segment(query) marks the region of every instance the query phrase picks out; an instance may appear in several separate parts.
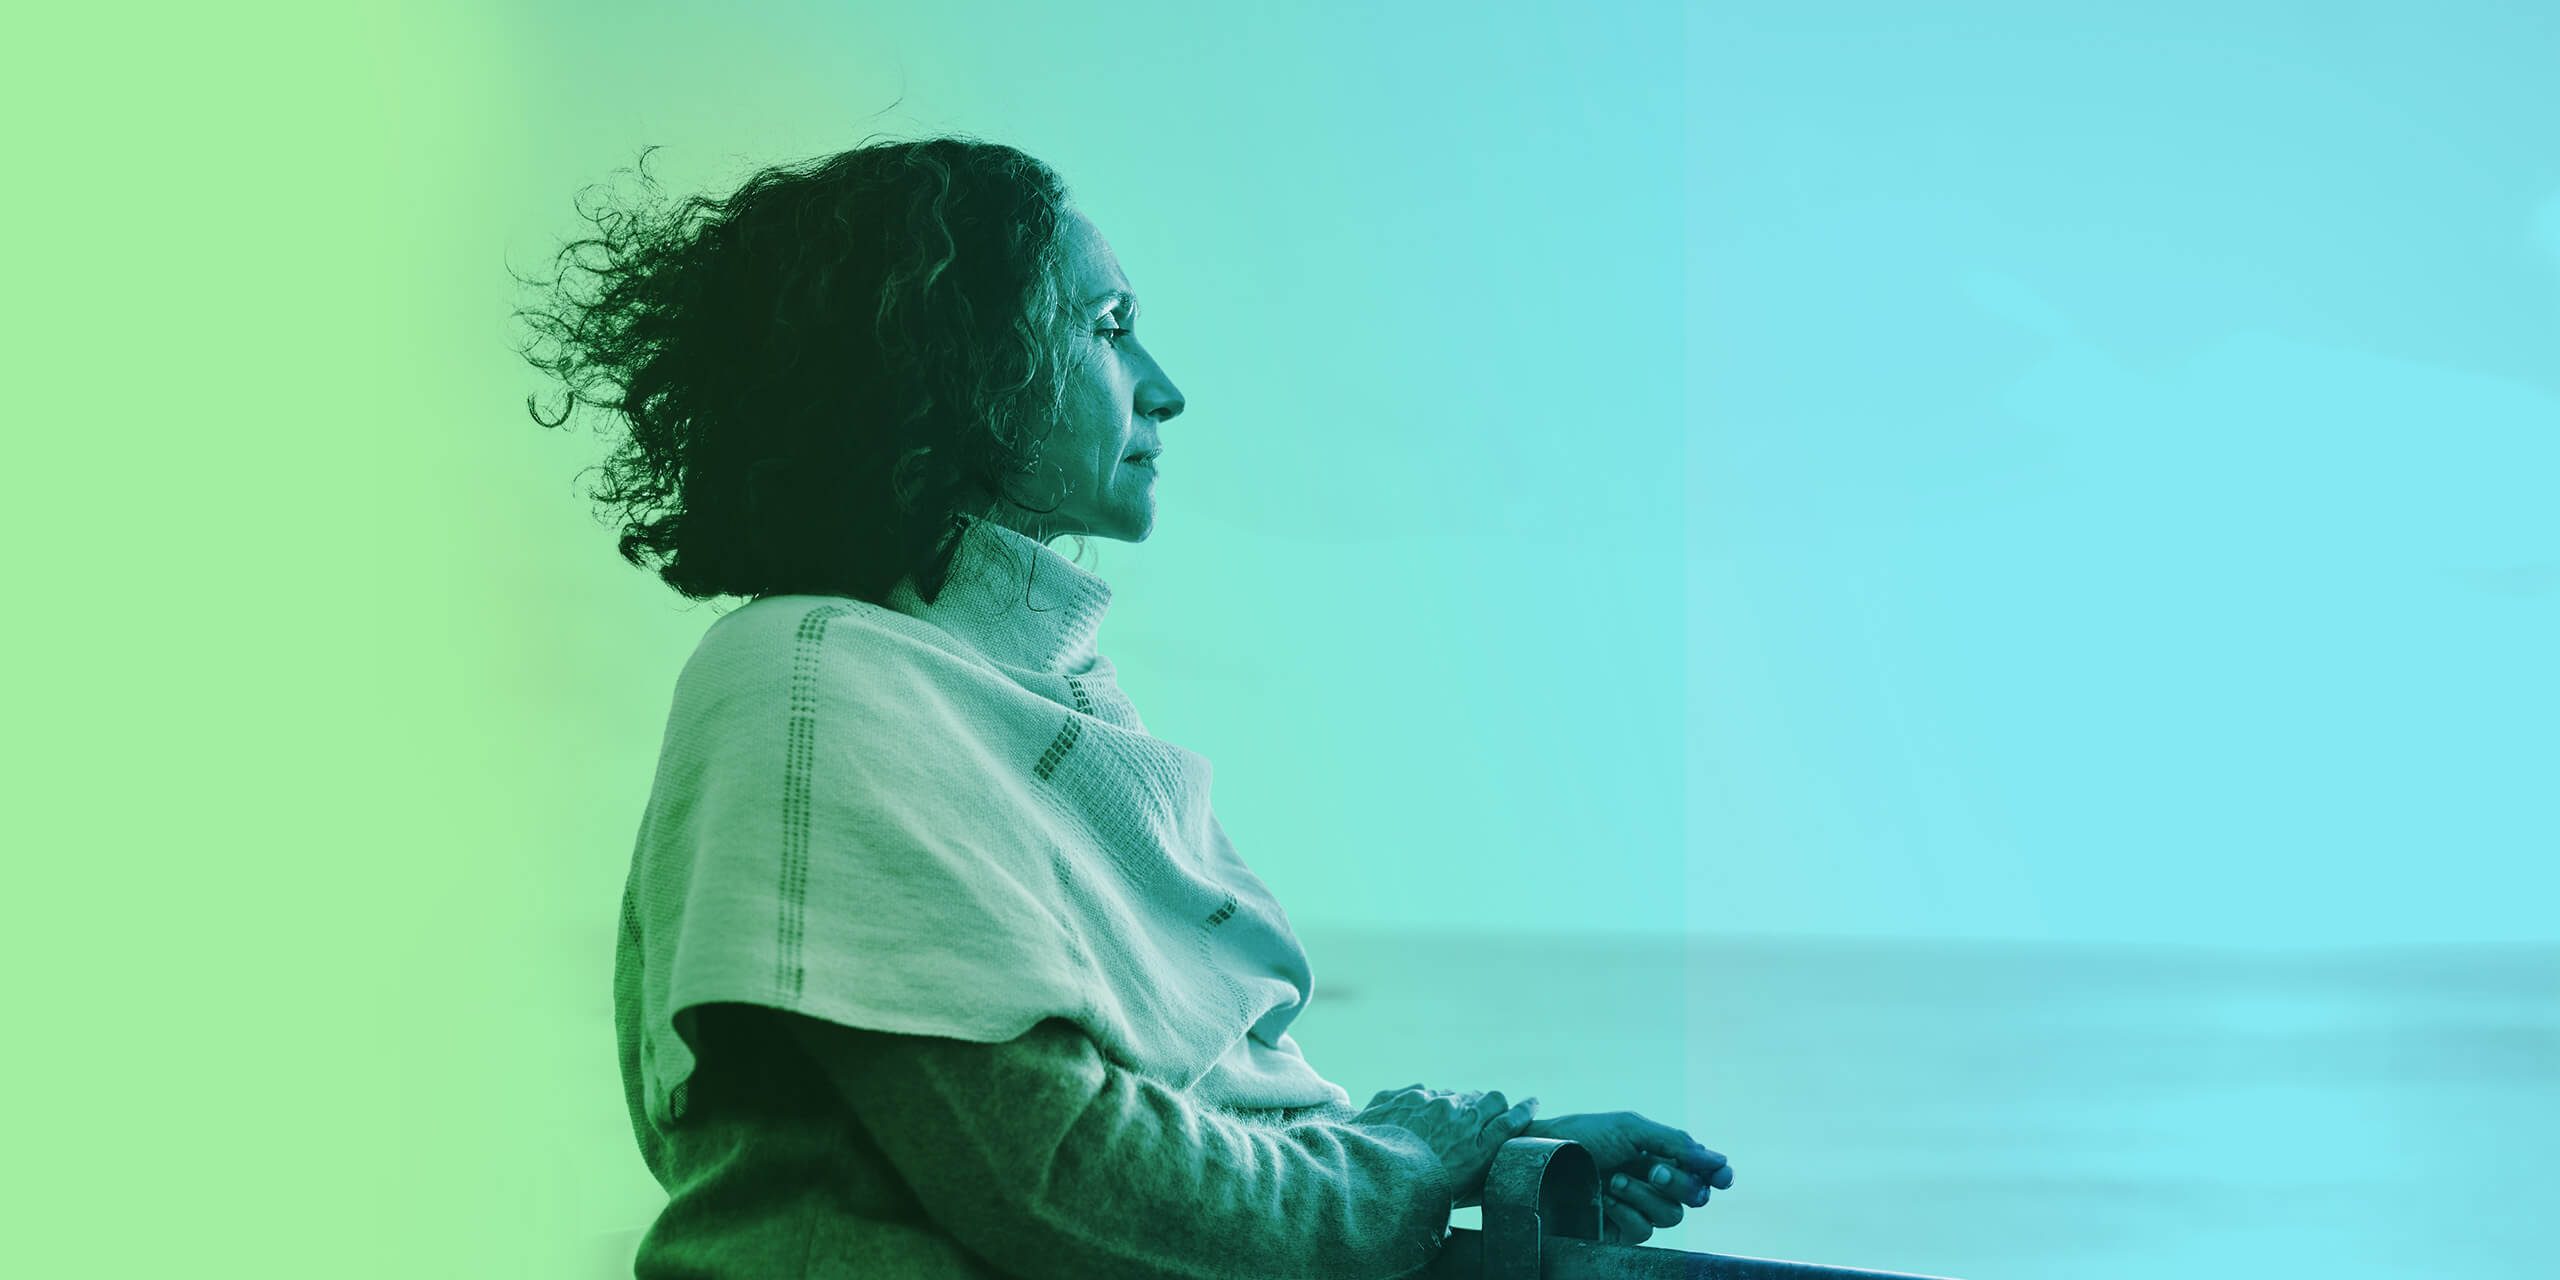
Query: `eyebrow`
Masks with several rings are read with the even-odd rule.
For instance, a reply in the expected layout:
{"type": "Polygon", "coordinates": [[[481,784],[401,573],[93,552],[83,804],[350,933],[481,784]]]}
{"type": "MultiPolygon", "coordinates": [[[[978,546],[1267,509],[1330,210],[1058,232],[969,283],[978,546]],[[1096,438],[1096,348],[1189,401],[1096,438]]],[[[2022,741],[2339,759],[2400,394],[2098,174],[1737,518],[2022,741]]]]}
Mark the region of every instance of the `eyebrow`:
{"type": "Polygon", "coordinates": [[[1127,290],[1114,289],[1094,297],[1086,303],[1086,311],[1093,311],[1101,302],[1110,301],[1117,303],[1126,309],[1128,322],[1134,324],[1142,313],[1135,294],[1127,290]]]}

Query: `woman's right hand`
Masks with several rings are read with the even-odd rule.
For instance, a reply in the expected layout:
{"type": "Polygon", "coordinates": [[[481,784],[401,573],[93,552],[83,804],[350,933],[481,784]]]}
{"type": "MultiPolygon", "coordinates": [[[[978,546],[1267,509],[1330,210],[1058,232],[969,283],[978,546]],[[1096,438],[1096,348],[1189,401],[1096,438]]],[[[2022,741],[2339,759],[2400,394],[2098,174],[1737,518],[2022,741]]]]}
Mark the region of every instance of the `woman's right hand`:
{"type": "Polygon", "coordinates": [[[1393,1125],[1412,1131],[1439,1154],[1453,1189],[1455,1207],[1479,1203],[1486,1174],[1497,1151],[1505,1142],[1524,1134],[1535,1117],[1535,1097],[1511,1107],[1500,1092],[1462,1094],[1431,1090],[1418,1083],[1403,1089],[1380,1091],[1351,1122],[1356,1124],[1393,1125]]]}

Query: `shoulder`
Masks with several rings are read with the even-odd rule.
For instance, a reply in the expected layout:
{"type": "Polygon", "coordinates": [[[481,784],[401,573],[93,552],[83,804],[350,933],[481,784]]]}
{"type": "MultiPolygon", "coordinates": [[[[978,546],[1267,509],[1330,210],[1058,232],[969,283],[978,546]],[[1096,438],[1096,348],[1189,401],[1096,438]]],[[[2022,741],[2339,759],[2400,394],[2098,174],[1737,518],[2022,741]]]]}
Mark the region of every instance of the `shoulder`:
{"type": "Polygon", "coordinates": [[[760,597],[717,618],[706,632],[697,649],[696,658],[768,654],[834,639],[863,643],[863,638],[894,633],[899,615],[885,607],[850,597],[800,594],[760,597]]]}
{"type": "Polygon", "coordinates": [[[689,659],[682,678],[689,683],[717,683],[744,672],[759,676],[822,664],[830,667],[882,671],[904,668],[932,668],[969,657],[965,649],[940,629],[890,608],[850,597],[797,594],[763,597],[723,615],[711,625],[689,659]]]}
{"type": "Polygon", "coordinates": [[[884,606],[842,596],[779,595],[761,598],[724,614],[711,625],[678,676],[674,701],[676,718],[690,722],[748,719],[760,722],[825,706],[838,715],[907,717],[923,715],[986,684],[993,674],[979,657],[942,629],[884,606]]]}

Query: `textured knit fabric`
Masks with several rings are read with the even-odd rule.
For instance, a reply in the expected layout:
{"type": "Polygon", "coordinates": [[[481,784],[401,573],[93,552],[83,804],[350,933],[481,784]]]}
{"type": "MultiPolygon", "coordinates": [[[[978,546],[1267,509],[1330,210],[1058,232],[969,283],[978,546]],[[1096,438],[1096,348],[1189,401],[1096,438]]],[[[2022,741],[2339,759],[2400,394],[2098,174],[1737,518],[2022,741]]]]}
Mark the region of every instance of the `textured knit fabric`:
{"type": "Polygon", "coordinates": [[[686,1121],[658,1137],[649,1154],[673,1194],[639,1251],[638,1280],[929,1278],[1240,1280],[1245,1277],[1368,1280],[1409,1275],[1428,1263],[1445,1231],[1450,1194],[1436,1154],[1404,1128],[1349,1124],[1350,1103],[1286,1112],[1221,1112],[1105,1062],[1091,1041],[1065,1020],[1049,1020],[1004,1045],[858,1031],[754,1006],[716,1005],[696,1011],[705,1049],[686,1121]]]}
{"type": "Polygon", "coordinates": [[[903,584],[882,607],[840,597],[770,596],[715,621],[681,675],[626,890],[615,982],[618,1042],[635,1135],[671,1201],[642,1251],[643,1275],[977,1275],[1016,1240],[1081,1235],[1038,1257],[1108,1257],[1127,1240],[1137,1252],[1089,1275],[1399,1275],[1439,1241],[1450,1204],[1435,1155],[1403,1129],[1349,1125],[1348,1095],[1309,1068],[1287,1031],[1312,986],[1306,960],[1278,906],[1209,813],[1209,762],[1148,733],[1094,646],[1109,588],[1044,545],[992,523],[970,522],[943,593],[929,605],[903,584]],[[691,1088],[706,1057],[728,1053],[733,1082],[776,1058],[770,1037],[722,1046],[706,1010],[776,1010],[857,1038],[797,1045],[797,1084],[724,1089],[725,1103],[695,1116],[691,1088]],[[956,1201],[971,1159],[1001,1162],[1034,1196],[956,1201]],[[1245,1249],[1141,1259],[1142,1246],[1225,1236],[1245,1249]],[[1263,1263],[1245,1223],[1315,1235],[1263,1263]],[[1352,1270],[1300,1269],[1307,1258],[1358,1259],[1352,1270]]]}
{"type": "Polygon", "coordinates": [[[1306,1063],[1287,1031],[1311,990],[1308,963],[1277,902],[1237,854],[1209,809],[1210,762],[1149,734],[1094,645],[1110,589],[1048,546],[990,521],[968,522],[944,590],[928,605],[903,584],[885,608],[841,596],[765,597],[716,620],[681,673],[626,891],[617,969],[625,1050],[635,1049],[651,1123],[680,1118],[696,1055],[683,1034],[687,1009],[721,1000],[766,1005],[854,1027],[989,1042],[1009,1041],[1048,1016],[1075,1022],[1111,1060],[1216,1105],[1279,1109],[1347,1099],[1306,1063]]]}

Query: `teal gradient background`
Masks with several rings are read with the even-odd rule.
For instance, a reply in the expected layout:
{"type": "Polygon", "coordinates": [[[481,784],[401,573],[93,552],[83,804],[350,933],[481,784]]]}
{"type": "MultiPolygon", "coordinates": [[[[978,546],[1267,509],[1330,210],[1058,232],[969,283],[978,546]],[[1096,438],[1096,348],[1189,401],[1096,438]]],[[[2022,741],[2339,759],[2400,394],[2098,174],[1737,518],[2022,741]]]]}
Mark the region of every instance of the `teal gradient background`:
{"type": "Polygon", "coordinates": [[[1116,5],[281,4],[25,18],[0,81],[12,129],[14,682],[11,1090],[28,1145],[8,1227],[50,1274],[597,1276],[657,1194],[630,1145],[605,1029],[611,922],[675,672],[712,617],[620,562],[573,486],[597,439],[533,426],[508,281],[577,229],[569,198],[651,145],[670,189],[726,188],[763,163],[952,129],[1016,144],[1055,164],[1114,243],[1190,410],[1170,426],[1156,536],[1086,556],[1117,592],[1103,641],[1153,728],[1217,761],[1220,818],[1307,935],[1320,980],[1309,1054],[1357,1095],[1411,1079],[1664,1115],[1735,1155],[1745,1186],[1660,1242],[1976,1275],[2129,1275],[2285,1258],[2400,1275],[2457,1246],[2469,1275],[2532,1275],[2560,1067],[2560,675],[2560,107],[2560,13],[2525,3],[1956,4],[1116,5]]]}

